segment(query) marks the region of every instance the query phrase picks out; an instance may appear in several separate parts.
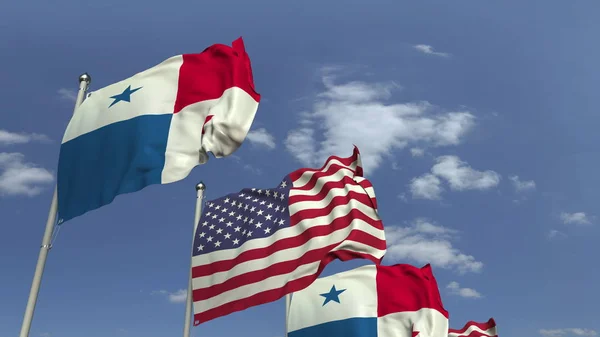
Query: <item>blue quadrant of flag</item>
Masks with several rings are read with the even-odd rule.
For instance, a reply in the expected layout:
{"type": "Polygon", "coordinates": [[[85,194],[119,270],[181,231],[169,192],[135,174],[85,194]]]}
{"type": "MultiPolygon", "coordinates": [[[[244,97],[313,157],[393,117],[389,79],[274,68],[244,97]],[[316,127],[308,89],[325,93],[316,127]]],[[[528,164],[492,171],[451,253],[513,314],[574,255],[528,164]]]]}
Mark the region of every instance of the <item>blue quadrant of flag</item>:
{"type": "Polygon", "coordinates": [[[194,256],[213,252],[219,250],[229,249],[238,247],[249,240],[268,237],[281,229],[289,226],[290,220],[288,209],[288,201],[289,191],[292,185],[291,179],[287,175],[276,188],[268,189],[249,188],[206,203],[194,239],[194,256]]]}

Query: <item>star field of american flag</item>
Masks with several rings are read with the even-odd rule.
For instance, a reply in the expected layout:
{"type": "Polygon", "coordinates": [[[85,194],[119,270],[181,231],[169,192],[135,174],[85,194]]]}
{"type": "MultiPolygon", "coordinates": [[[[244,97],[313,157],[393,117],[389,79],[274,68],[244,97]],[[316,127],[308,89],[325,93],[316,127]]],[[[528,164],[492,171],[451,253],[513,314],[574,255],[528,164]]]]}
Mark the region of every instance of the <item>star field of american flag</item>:
{"type": "Polygon", "coordinates": [[[287,175],[277,187],[269,189],[246,188],[237,193],[230,194],[220,198],[206,202],[198,226],[194,240],[194,256],[211,253],[211,252],[239,247],[248,240],[268,237],[281,229],[289,226],[290,220],[288,205],[289,192],[292,185],[291,179],[287,175]]]}

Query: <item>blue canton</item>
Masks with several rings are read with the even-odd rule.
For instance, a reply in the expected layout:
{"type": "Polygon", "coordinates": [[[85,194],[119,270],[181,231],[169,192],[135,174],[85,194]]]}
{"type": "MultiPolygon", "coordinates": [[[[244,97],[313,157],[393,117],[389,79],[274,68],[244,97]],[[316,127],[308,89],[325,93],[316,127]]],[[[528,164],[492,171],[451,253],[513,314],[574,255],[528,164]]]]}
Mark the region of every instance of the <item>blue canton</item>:
{"type": "Polygon", "coordinates": [[[325,300],[322,306],[325,306],[328,302],[333,301],[340,303],[339,296],[342,292],[343,293],[346,289],[337,290],[334,284],[328,293],[325,293],[319,295],[325,298],[325,300]]]}
{"type": "Polygon", "coordinates": [[[269,237],[282,228],[289,227],[290,221],[288,206],[288,198],[292,183],[288,175],[277,187],[269,189],[244,189],[238,193],[228,195],[221,198],[209,201],[205,204],[203,214],[200,219],[194,240],[194,249],[193,256],[208,254],[215,251],[236,248],[248,241],[253,239],[269,237]]]}
{"type": "Polygon", "coordinates": [[[141,89],[143,87],[139,87],[137,88],[132,90],[130,85],[120,94],[119,94],[109,97],[115,100],[110,104],[109,108],[113,106],[115,104],[121,101],[131,102],[130,101],[130,95],[141,89]]]}

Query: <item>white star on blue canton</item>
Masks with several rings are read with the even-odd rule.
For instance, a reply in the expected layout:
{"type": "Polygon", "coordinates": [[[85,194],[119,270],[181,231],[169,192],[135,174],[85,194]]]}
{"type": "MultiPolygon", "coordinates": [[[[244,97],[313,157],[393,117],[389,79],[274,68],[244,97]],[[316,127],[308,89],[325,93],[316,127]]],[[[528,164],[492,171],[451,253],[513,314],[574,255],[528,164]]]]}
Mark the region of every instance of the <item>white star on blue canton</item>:
{"type": "Polygon", "coordinates": [[[210,254],[215,251],[231,249],[238,249],[243,246],[246,241],[257,239],[268,238],[276,232],[287,227],[289,223],[289,213],[287,213],[288,202],[287,197],[292,182],[287,177],[276,188],[268,189],[245,189],[237,193],[228,195],[205,203],[207,210],[203,215],[200,222],[202,230],[198,230],[195,238],[194,247],[195,245],[194,255],[210,254]]]}

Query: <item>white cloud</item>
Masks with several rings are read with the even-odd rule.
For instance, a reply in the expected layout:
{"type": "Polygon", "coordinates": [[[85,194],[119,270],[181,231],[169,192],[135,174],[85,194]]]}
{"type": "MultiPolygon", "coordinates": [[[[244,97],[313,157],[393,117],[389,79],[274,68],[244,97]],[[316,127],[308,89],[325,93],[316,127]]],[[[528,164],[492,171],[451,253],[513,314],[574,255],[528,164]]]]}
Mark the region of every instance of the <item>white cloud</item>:
{"type": "Polygon", "coordinates": [[[415,49],[421,52],[426,54],[439,56],[442,57],[450,57],[450,54],[441,52],[435,52],[434,49],[431,45],[420,44],[418,45],[413,46],[415,49]]]}
{"type": "Polygon", "coordinates": [[[449,185],[450,189],[455,191],[472,190],[483,190],[492,188],[498,185],[501,178],[499,174],[494,171],[489,170],[483,171],[478,171],[472,168],[465,162],[461,161],[459,157],[455,156],[441,156],[436,159],[437,163],[432,167],[431,172],[412,179],[409,185],[413,198],[418,199],[423,199],[436,200],[440,199],[443,191],[442,182],[440,178],[444,179],[449,185]]]}
{"type": "Polygon", "coordinates": [[[500,175],[494,171],[489,170],[483,171],[478,171],[470,167],[467,163],[462,161],[456,156],[441,156],[436,159],[437,163],[432,167],[431,172],[437,176],[445,179],[449,184],[451,189],[456,191],[469,190],[483,190],[495,187],[500,183],[500,175]]]}
{"type": "Polygon", "coordinates": [[[254,130],[250,131],[247,136],[247,140],[253,144],[261,146],[271,150],[275,148],[276,144],[273,136],[264,128],[254,130]]]}
{"type": "Polygon", "coordinates": [[[596,331],[591,329],[575,328],[567,328],[563,329],[543,329],[539,330],[540,334],[546,337],[552,337],[573,336],[596,336],[598,335],[596,331]]]}
{"type": "Polygon", "coordinates": [[[58,90],[57,93],[61,99],[67,100],[70,101],[75,102],[77,97],[77,93],[76,91],[71,89],[62,88],[58,90]]]}
{"type": "Polygon", "coordinates": [[[432,174],[426,174],[412,179],[410,185],[410,190],[414,199],[420,199],[437,200],[441,198],[441,194],[443,191],[441,184],[441,180],[436,176],[432,174]]]}
{"type": "Polygon", "coordinates": [[[183,289],[181,289],[177,291],[168,295],[169,301],[173,303],[182,303],[186,301],[187,297],[187,290],[183,289]]]}
{"type": "Polygon", "coordinates": [[[511,176],[509,178],[513,184],[514,187],[517,192],[523,192],[531,190],[533,190],[536,188],[536,184],[533,180],[527,181],[521,181],[519,177],[520,176],[511,176]]]}
{"type": "Polygon", "coordinates": [[[35,196],[42,192],[42,187],[53,182],[54,178],[51,172],[43,168],[37,167],[31,163],[25,162],[25,158],[23,154],[19,153],[10,153],[0,152],[0,196],[12,196],[16,195],[35,196]]]}
{"type": "Polygon", "coordinates": [[[583,212],[578,212],[572,213],[563,212],[559,215],[564,224],[591,224],[590,217],[583,212]]]}
{"type": "Polygon", "coordinates": [[[261,169],[246,163],[244,161],[242,158],[236,155],[230,155],[228,158],[235,160],[236,162],[242,166],[242,168],[253,173],[253,174],[260,175],[262,174],[262,170],[261,169]]]}
{"type": "Polygon", "coordinates": [[[420,157],[424,155],[425,151],[424,149],[418,148],[411,148],[410,151],[412,156],[415,157],[420,157]]]}
{"type": "Polygon", "coordinates": [[[339,84],[334,83],[335,76],[325,71],[322,78],[325,90],[319,94],[311,112],[303,112],[300,116],[300,127],[289,132],[285,141],[286,148],[296,159],[308,166],[321,166],[326,158],[332,155],[344,156],[349,155],[353,145],[357,145],[361,152],[363,165],[368,173],[378,167],[386,156],[390,156],[393,150],[401,150],[408,146],[417,144],[429,146],[447,146],[459,144],[467,132],[471,130],[475,122],[475,118],[469,111],[444,112],[427,102],[387,103],[398,85],[394,83],[369,83],[357,81],[339,84]]]}
{"type": "Polygon", "coordinates": [[[318,160],[316,150],[317,145],[314,139],[314,130],[307,127],[296,129],[289,132],[285,142],[286,147],[290,153],[292,153],[300,162],[309,166],[316,165],[318,160]]]}
{"type": "Polygon", "coordinates": [[[22,144],[36,141],[39,142],[47,142],[51,140],[45,135],[34,133],[15,133],[0,129],[0,145],[7,145],[22,144]]]}
{"type": "Polygon", "coordinates": [[[154,291],[150,294],[155,295],[153,294],[158,294],[166,296],[170,303],[183,303],[186,301],[187,297],[187,290],[183,289],[180,289],[174,292],[170,292],[165,290],[163,290],[154,291]]]}
{"type": "Polygon", "coordinates": [[[254,174],[259,175],[263,174],[261,169],[256,167],[249,164],[244,164],[243,167],[245,170],[249,171],[254,174]]]}
{"type": "Polygon", "coordinates": [[[450,293],[456,295],[461,296],[459,297],[478,299],[476,298],[481,298],[482,296],[479,292],[471,288],[461,288],[458,282],[452,282],[447,285],[447,289],[449,289],[450,293]]]}
{"type": "Polygon", "coordinates": [[[549,230],[547,234],[548,239],[553,240],[551,239],[556,239],[563,238],[567,237],[567,235],[560,231],[553,229],[551,230],[549,230]]]}
{"type": "Polygon", "coordinates": [[[385,227],[387,246],[388,244],[386,259],[391,259],[395,261],[404,261],[409,260],[423,265],[429,263],[433,266],[442,268],[455,270],[462,274],[468,272],[480,272],[483,267],[483,263],[477,260],[472,256],[463,253],[452,245],[452,241],[456,239],[457,231],[444,227],[436,225],[426,219],[418,218],[413,221],[408,227],[394,226],[389,226],[385,227]]]}

